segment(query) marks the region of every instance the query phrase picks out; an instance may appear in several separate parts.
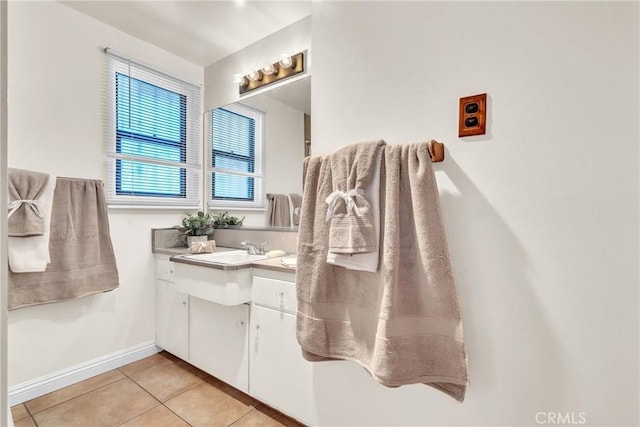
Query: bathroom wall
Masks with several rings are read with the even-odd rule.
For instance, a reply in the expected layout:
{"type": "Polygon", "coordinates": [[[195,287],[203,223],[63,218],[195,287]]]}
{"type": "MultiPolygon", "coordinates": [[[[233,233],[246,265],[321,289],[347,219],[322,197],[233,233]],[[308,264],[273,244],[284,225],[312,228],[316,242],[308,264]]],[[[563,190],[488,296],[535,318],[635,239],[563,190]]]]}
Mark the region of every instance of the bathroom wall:
{"type": "MultiPolygon", "coordinates": [[[[233,75],[237,73],[242,74],[277,61],[282,53],[293,54],[307,50],[305,75],[311,75],[311,15],[294,23],[262,39],[257,42],[214,63],[205,68],[205,80],[204,99],[205,111],[239,101],[238,87],[231,83],[233,75]]],[[[279,125],[267,124],[267,143],[268,149],[265,155],[266,181],[267,191],[280,193],[291,192],[301,192],[302,162],[296,163],[294,159],[302,159],[304,155],[304,134],[295,135],[303,131],[303,120],[301,117],[299,123],[293,127],[288,127],[286,131],[273,133],[273,129],[278,129],[279,125]],[[293,138],[298,138],[299,144],[292,150],[281,150],[293,138]]],[[[265,101],[263,96],[258,100],[252,96],[241,100],[249,105],[260,102],[263,110],[272,107],[280,117],[290,117],[298,112],[276,101],[265,101]]],[[[265,211],[230,211],[234,215],[246,218],[244,224],[249,225],[265,225],[265,211]]],[[[268,93],[269,88],[251,93],[268,93]]],[[[275,83],[270,88],[286,83],[275,83]]]]}
{"type": "MultiPolygon", "coordinates": [[[[57,2],[9,2],[9,130],[8,161],[10,166],[47,172],[62,176],[105,179],[105,160],[103,144],[103,66],[105,57],[101,50],[107,46],[178,77],[196,83],[203,83],[203,68],[112,28],[57,2]]],[[[154,341],[154,291],[153,260],[151,252],[151,228],[170,226],[179,222],[183,210],[132,210],[110,209],[109,216],[112,238],[120,275],[120,288],[109,293],[63,302],[15,310],[9,313],[9,387],[143,343],[154,341]]]]}
{"type": "Polygon", "coordinates": [[[552,420],[548,413],[570,414],[573,421],[596,425],[639,425],[638,365],[639,331],[638,311],[639,75],[638,3],[599,2],[314,2],[312,36],[314,67],[312,94],[314,153],[325,154],[345,144],[369,138],[383,138],[392,145],[435,138],[447,144],[446,160],[435,168],[465,324],[471,382],[463,405],[430,388],[420,385],[390,389],[377,385],[361,368],[349,362],[327,362],[314,365],[315,396],[320,425],[534,425],[552,420]],[[489,99],[489,127],[485,137],[457,138],[458,98],[487,91],[489,99]]]}
{"type": "MultiPolygon", "coordinates": [[[[7,86],[7,5],[5,1],[0,6],[0,174],[6,177],[7,169],[7,96],[6,92],[7,86]]],[[[5,278],[7,274],[7,264],[3,263],[0,267],[0,320],[0,355],[4,356],[6,352],[8,331],[6,323],[7,315],[6,301],[7,297],[7,287],[5,278]]],[[[7,390],[8,385],[6,356],[0,359],[0,419],[8,425],[12,424],[11,414],[8,409],[7,390]]],[[[0,221],[0,259],[7,259],[7,222],[4,215],[0,221]]],[[[4,185],[0,189],[0,210],[4,210],[7,191],[4,185]]]]}
{"type": "Polygon", "coordinates": [[[304,156],[304,112],[291,107],[273,98],[266,96],[260,96],[240,101],[244,104],[265,112],[265,130],[266,148],[265,152],[266,192],[291,193],[302,193],[302,160],[304,156]]]}
{"type": "MultiPolygon", "coordinates": [[[[308,16],[260,40],[255,43],[216,62],[206,67],[205,74],[204,107],[205,111],[235,102],[239,100],[238,87],[229,83],[235,74],[245,74],[252,70],[260,68],[266,64],[276,62],[283,53],[293,54],[310,49],[311,45],[311,16],[308,16]]],[[[305,74],[311,74],[311,51],[306,57],[306,69],[305,74]]],[[[278,83],[271,86],[280,85],[278,83]]]]}

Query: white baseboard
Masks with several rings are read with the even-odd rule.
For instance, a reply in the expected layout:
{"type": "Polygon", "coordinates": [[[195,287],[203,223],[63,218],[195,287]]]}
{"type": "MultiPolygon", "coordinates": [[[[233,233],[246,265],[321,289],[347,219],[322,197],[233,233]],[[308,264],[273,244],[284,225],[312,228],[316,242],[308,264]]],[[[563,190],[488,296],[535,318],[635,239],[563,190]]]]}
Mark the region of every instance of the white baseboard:
{"type": "Polygon", "coordinates": [[[62,388],[125,365],[152,355],[162,350],[155,346],[155,342],[148,342],[125,349],[75,366],[29,381],[9,387],[8,392],[8,396],[9,406],[13,406],[62,388]]]}

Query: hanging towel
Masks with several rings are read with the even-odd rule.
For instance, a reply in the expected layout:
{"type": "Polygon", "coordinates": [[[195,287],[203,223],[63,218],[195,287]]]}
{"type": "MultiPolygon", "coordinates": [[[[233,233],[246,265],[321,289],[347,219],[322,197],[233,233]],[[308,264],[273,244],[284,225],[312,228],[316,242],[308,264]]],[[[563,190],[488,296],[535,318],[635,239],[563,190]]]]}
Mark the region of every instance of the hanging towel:
{"type": "Polygon", "coordinates": [[[10,208],[8,223],[12,224],[8,239],[8,258],[10,270],[15,273],[44,272],[50,260],[49,244],[50,238],[50,226],[54,193],[56,186],[56,176],[17,169],[10,169],[8,179],[10,207],[13,203],[15,210],[12,216],[10,208]],[[34,189],[28,189],[29,182],[34,185],[34,189]],[[36,234],[42,229],[41,235],[36,234]],[[19,221],[23,221],[22,226],[19,221]]]}
{"type": "Polygon", "coordinates": [[[383,150],[378,151],[371,179],[365,188],[364,192],[364,196],[370,203],[375,234],[375,249],[370,252],[351,254],[339,254],[328,252],[327,257],[327,263],[334,265],[343,267],[354,270],[377,272],[379,262],[380,216],[380,179],[383,150]]]}
{"type": "Polygon", "coordinates": [[[325,263],[329,239],[329,231],[325,218],[327,207],[323,200],[332,192],[332,169],[325,157],[316,156],[307,161],[298,243],[296,283],[298,305],[297,320],[297,338],[306,359],[312,361],[338,359],[354,361],[362,366],[379,382],[387,386],[424,383],[462,401],[465,394],[467,379],[467,362],[462,323],[439,204],[438,192],[426,143],[384,147],[384,161],[381,178],[381,268],[375,273],[350,270],[325,263]]]}
{"type": "Polygon", "coordinates": [[[267,193],[268,207],[267,211],[268,219],[268,225],[274,227],[289,227],[291,214],[290,209],[290,203],[286,194],[275,194],[267,193]]]}
{"type": "Polygon", "coordinates": [[[44,272],[16,274],[10,271],[9,278],[8,305],[10,309],[80,297],[114,289],[119,286],[118,274],[110,236],[104,188],[102,181],[68,178],[57,178],[52,208],[49,249],[51,256],[51,262],[44,272]]]}
{"type": "Polygon", "coordinates": [[[290,226],[295,226],[299,225],[299,221],[300,209],[302,198],[301,194],[295,193],[288,193],[287,196],[289,200],[290,208],[290,212],[291,222],[290,226]]]}
{"type": "MultiPolygon", "coordinates": [[[[45,226],[44,215],[47,210],[50,211],[52,199],[50,198],[43,200],[41,198],[47,189],[50,178],[49,174],[12,168],[8,168],[8,237],[42,236],[45,231],[45,226]]],[[[55,177],[50,181],[54,181],[53,187],[55,187],[55,177]]]]}
{"type": "Polygon", "coordinates": [[[324,200],[328,205],[326,220],[330,221],[329,244],[328,253],[351,254],[372,252],[377,250],[377,240],[374,222],[373,207],[370,202],[365,196],[365,188],[369,185],[375,168],[380,166],[375,164],[379,151],[386,143],[381,140],[351,144],[329,155],[332,172],[333,190],[324,200]]]}

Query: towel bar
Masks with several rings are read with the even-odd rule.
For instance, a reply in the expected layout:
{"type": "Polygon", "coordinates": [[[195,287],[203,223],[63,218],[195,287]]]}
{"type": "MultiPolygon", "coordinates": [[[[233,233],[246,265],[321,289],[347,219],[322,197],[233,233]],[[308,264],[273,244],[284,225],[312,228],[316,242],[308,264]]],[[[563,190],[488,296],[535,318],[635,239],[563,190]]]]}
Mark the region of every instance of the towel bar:
{"type": "Polygon", "coordinates": [[[445,155],[444,144],[434,140],[429,142],[429,150],[432,163],[433,162],[443,162],[445,155]]]}

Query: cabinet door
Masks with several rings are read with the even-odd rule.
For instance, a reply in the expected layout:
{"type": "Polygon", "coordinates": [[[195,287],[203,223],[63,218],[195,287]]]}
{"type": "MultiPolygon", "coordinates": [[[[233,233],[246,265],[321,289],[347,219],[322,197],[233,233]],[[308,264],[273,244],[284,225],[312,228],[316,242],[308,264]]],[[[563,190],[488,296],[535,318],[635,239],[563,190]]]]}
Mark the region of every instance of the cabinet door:
{"type": "Polygon", "coordinates": [[[173,354],[183,359],[188,360],[188,331],[189,307],[188,296],[184,294],[176,292],[172,283],[161,280],[156,280],[156,303],[155,307],[156,311],[156,345],[173,354]]]}
{"type": "Polygon", "coordinates": [[[245,304],[234,306],[225,306],[190,296],[190,319],[189,362],[214,376],[243,391],[248,392],[248,330],[249,306],[245,304]]]}
{"type": "Polygon", "coordinates": [[[250,368],[250,394],[281,411],[309,425],[313,424],[312,413],[312,378],[311,363],[303,359],[300,347],[296,339],[296,320],[294,315],[259,306],[253,305],[250,336],[251,363],[250,368]]]}

